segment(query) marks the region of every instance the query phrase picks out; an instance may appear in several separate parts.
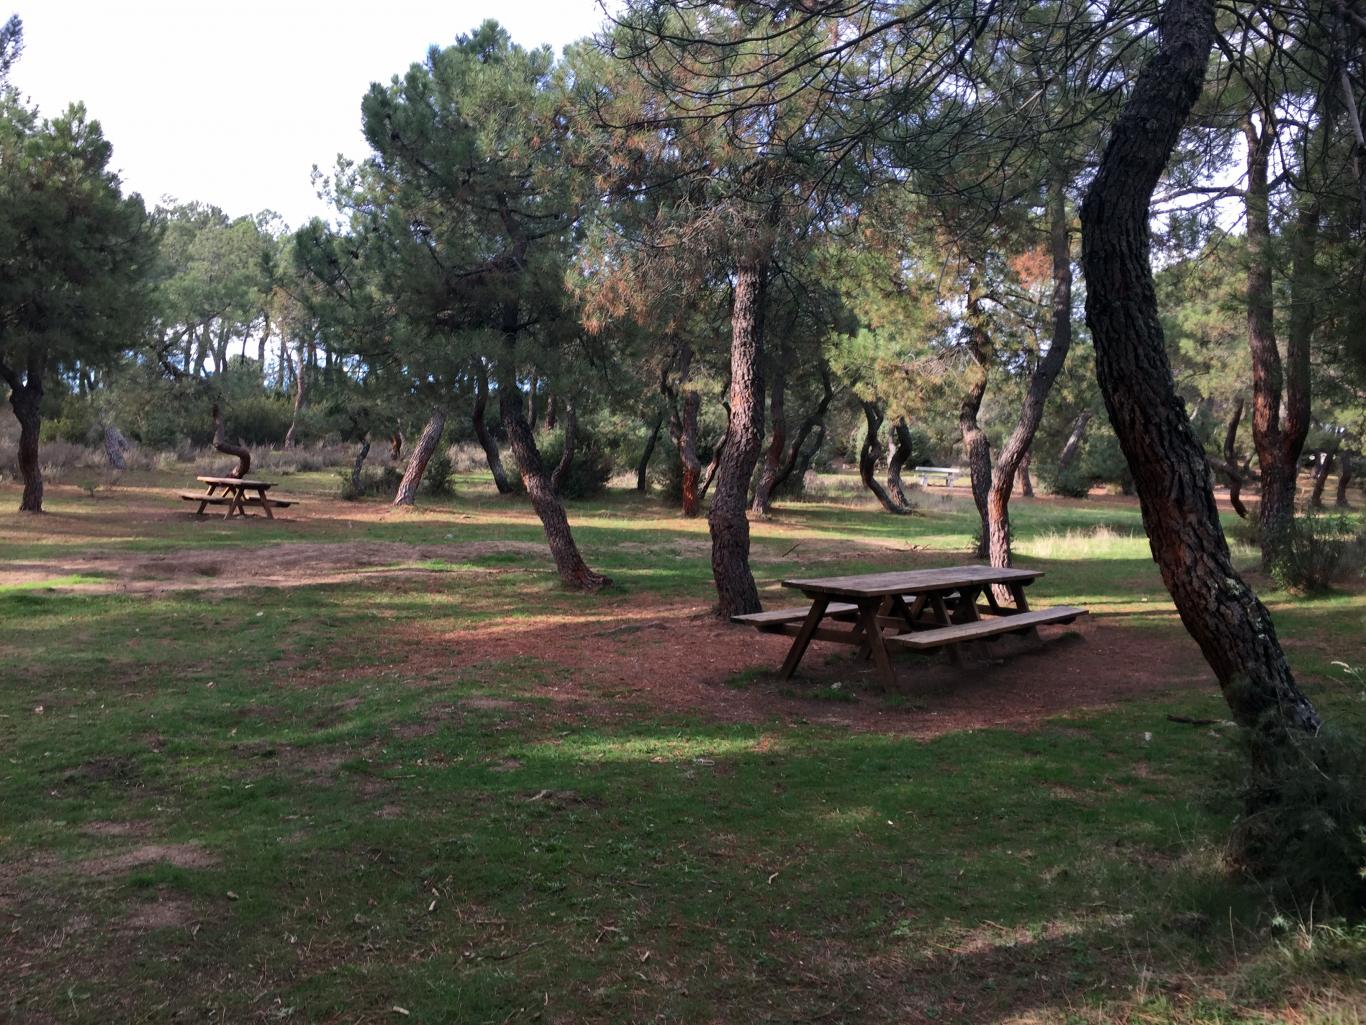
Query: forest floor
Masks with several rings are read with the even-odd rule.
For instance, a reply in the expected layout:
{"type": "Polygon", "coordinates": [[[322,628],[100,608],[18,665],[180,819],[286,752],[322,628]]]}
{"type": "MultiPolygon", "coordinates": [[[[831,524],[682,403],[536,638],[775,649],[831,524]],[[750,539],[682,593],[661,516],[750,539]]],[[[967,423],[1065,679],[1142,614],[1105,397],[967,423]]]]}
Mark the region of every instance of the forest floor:
{"type": "MultiPolygon", "coordinates": [[[[1170,606],[1130,499],[1015,501],[1019,563],[1045,570],[1030,599],[1088,606],[1093,615],[1036,649],[955,668],[942,658],[904,663],[895,693],[881,693],[866,666],[818,642],[794,681],[774,679],[788,641],[714,620],[706,521],[683,521],[656,500],[618,491],[569,510],[587,560],[616,582],[599,596],[561,591],[531,510],[474,478],[408,512],[333,498],[335,474],[294,474],[281,488],[309,499],[274,521],[195,519],[174,495],[185,475],[131,473],[113,490],[50,488],[46,516],[19,517],[14,487],[0,491],[0,1021],[11,1022],[944,1022],[1361,1022],[1366,1012],[1366,932],[1320,921],[1314,908],[1279,907],[1229,871],[1222,849],[1236,810],[1240,755],[1215,683],[1170,606]]],[[[962,563],[975,516],[959,494],[919,491],[924,516],[893,519],[856,498],[792,503],[754,527],[754,567],[767,604],[784,603],[783,577],[962,563]]],[[[1237,551],[1272,611],[1300,681],[1331,719],[1366,724],[1363,687],[1336,663],[1366,667],[1366,588],[1359,582],[1317,599],[1292,598],[1254,573],[1251,550],[1237,551]]]]}

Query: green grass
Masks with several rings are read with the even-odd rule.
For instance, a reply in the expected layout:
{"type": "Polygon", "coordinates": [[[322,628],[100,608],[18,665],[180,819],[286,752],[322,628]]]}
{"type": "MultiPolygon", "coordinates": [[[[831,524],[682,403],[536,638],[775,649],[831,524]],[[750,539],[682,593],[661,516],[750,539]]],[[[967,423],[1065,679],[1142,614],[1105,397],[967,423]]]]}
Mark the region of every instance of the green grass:
{"type": "MultiPolygon", "coordinates": [[[[399,561],[422,571],[306,587],[83,594],[65,588],[102,579],[59,572],[41,584],[0,590],[0,1020],[27,1021],[569,1022],[716,1021],[1359,1022],[1366,937],[1345,927],[1310,926],[1307,909],[1275,908],[1222,863],[1240,765],[1230,733],[1168,720],[1225,716],[1214,686],[1018,728],[968,729],[923,740],[818,721],[817,711],[873,706],[906,720],[934,714],[933,695],[878,695],[854,685],[792,683],[768,721],[729,723],[718,706],[771,688],[764,666],[738,672],[709,693],[718,707],[661,708],[592,684],[590,671],[532,655],[461,661],[444,655],[489,628],[572,629],[577,617],[710,599],[705,523],[681,521],[645,498],[615,494],[570,509],[589,561],[619,582],[606,596],[566,595],[535,549],[399,561]],[[811,715],[778,715],[785,700],[811,715]]],[[[223,524],[141,516],[161,498],[54,494],[46,523],[0,513],[0,536],[25,558],[53,564],[82,552],[169,553],[222,548],[247,561],[262,543],[389,541],[421,546],[541,539],[526,510],[462,479],[456,496],[415,515],[337,519],[223,524]]],[[[1084,603],[1158,645],[1184,642],[1130,506],[1021,502],[1015,511],[1021,562],[1044,568],[1039,601],[1084,603]]],[[[906,558],[961,561],[972,512],[935,502],[921,518],[887,518],[864,506],[807,503],[754,528],[755,569],[767,597],[786,574],[886,568],[890,544],[927,548],[906,558]]],[[[1366,707],[1333,662],[1366,663],[1361,588],[1310,601],[1265,593],[1303,683],[1331,716],[1361,723],[1366,707]]],[[[689,667],[651,661],[649,628],[601,637],[641,654],[638,672],[667,679],[689,667]]],[[[309,495],[322,502],[331,474],[293,476],[288,490],[309,495]]]]}

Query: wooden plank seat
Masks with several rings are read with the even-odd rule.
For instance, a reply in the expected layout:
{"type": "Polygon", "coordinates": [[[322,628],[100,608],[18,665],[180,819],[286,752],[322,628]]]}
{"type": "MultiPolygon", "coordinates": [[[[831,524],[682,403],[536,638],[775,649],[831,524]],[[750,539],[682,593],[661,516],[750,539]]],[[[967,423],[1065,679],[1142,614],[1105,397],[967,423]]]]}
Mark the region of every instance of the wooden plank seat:
{"type": "MultiPolygon", "coordinates": [[[[201,502],[208,505],[223,505],[230,504],[234,499],[234,495],[230,493],[222,493],[208,496],[205,492],[182,491],[178,494],[183,500],[201,502]]],[[[287,508],[300,502],[298,498],[275,496],[270,496],[266,501],[272,508],[287,508]]],[[[259,506],[263,503],[259,496],[251,496],[242,498],[242,504],[259,506]]]]}
{"type": "Polygon", "coordinates": [[[885,642],[917,650],[931,649],[961,642],[976,640],[1033,629],[1040,625],[1056,623],[1069,623],[1088,612],[1084,607],[1058,606],[1050,608],[999,616],[957,624],[885,637],[885,642]]]}
{"type": "MultiPolygon", "coordinates": [[[[790,623],[799,623],[805,620],[810,610],[809,607],[792,607],[749,614],[733,615],[730,620],[735,623],[754,626],[762,631],[767,630],[777,632],[783,626],[790,623]]],[[[831,602],[824,613],[827,618],[850,615],[858,611],[855,604],[831,602]]]]}

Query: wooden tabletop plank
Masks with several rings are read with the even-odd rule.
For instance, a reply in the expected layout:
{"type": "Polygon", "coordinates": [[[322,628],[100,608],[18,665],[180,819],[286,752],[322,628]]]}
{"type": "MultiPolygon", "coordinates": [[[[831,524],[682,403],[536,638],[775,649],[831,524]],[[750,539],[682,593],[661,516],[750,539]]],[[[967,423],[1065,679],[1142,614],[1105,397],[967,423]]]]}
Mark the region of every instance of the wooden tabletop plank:
{"type": "Polygon", "coordinates": [[[197,480],[204,483],[226,486],[239,486],[252,489],[268,489],[273,486],[270,482],[243,479],[226,477],[198,476],[197,480]]]}
{"type": "Polygon", "coordinates": [[[913,594],[923,591],[943,591],[965,586],[1031,581],[1043,575],[1042,571],[974,565],[821,578],[805,578],[782,581],[783,585],[806,593],[853,597],[870,597],[893,594],[913,594]]]}

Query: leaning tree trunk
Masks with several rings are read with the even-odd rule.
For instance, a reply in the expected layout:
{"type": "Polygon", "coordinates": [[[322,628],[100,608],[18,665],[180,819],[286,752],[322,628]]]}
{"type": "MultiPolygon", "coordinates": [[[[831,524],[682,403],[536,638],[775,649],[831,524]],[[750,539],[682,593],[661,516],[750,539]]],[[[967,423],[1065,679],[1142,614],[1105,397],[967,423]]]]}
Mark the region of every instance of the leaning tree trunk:
{"type": "Polygon", "coordinates": [[[563,497],[563,485],[574,460],[577,437],[577,417],[572,399],[565,402],[563,444],[561,456],[551,475],[551,489],[557,497],[563,497]]]}
{"type": "Polygon", "coordinates": [[[1348,489],[1355,474],[1355,454],[1345,449],[1339,453],[1338,463],[1339,467],[1339,475],[1336,492],[1335,506],[1342,508],[1349,508],[1348,489]]]}
{"type": "Polygon", "coordinates": [[[715,479],[720,468],[730,434],[731,418],[731,409],[729,399],[722,402],[726,413],[726,425],[719,439],[713,447],[712,457],[703,476],[698,494],[698,503],[704,500],[715,479]]]}
{"type": "Polygon", "coordinates": [[[825,434],[824,419],[834,394],[828,367],[821,365],[821,376],[823,392],[816,408],[803,421],[796,434],[785,462],[778,472],[773,488],[774,493],[778,492],[800,466],[801,473],[795,479],[801,480],[824,439],[825,434]],[[816,445],[807,448],[806,443],[812,432],[818,432],[816,445]]]}
{"type": "Polygon", "coordinates": [[[126,454],[130,447],[130,443],[113,423],[106,423],[103,429],[103,438],[106,456],[110,467],[115,470],[122,471],[127,470],[126,454]]]}
{"type": "Polygon", "coordinates": [[[1267,611],[1235,570],[1221,526],[1207,461],[1176,392],[1160,323],[1150,259],[1149,214],[1150,198],[1201,88],[1215,31],[1212,0],[1167,0],[1161,16],[1158,44],[1121,111],[1081,211],[1087,318],[1095,346],[1098,378],[1113,427],[1133,475],[1152,552],[1184,623],[1212,668],[1237,722],[1253,731],[1258,750],[1287,739],[1291,732],[1315,732],[1321,725],[1317,713],[1295,684],[1267,611]]]}
{"type": "Polygon", "coordinates": [[[770,407],[771,426],[769,443],[751,507],[751,513],[760,518],[767,518],[770,514],[772,497],[785,451],[787,439],[785,409],[785,367],[781,349],[776,363],[771,384],[770,407]]]}
{"type": "Polygon", "coordinates": [[[414,505],[417,493],[429,462],[437,449],[445,428],[447,414],[444,408],[437,406],[433,410],[416,445],[411,452],[404,474],[397,489],[392,505],[397,507],[414,505]]]}
{"type": "Polygon", "coordinates": [[[496,441],[488,430],[485,417],[488,397],[488,376],[482,358],[475,360],[476,374],[476,395],[472,410],[472,423],[474,432],[485,454],[498,494],[509,494],[513,491],[502,463],[499,449],[496,441]]]}
{"type": "Polygon", "coordinates": [[[906,494],[901,474],[904,467],[912,455],[913,444],[909,430],[904,417],[897,417],[889,432],[890,449],[888,458],[887,489],[896,504],[910,512],[912,505],[906,494]]]}
{"type": "Polygon", "coordinates": [[[301,341],[299,348],[297,367],[295,374],[295,394],[292,419],[283,441],[283,447],[288,448],[293,447],[296,442],[295,436],[299,418],[305,399],[307,379],[305,357],[305,347],[301,341]]]}
{"type": "Polygon", "coordinates": [[[371,447],[371,440],[368,432],[362,436],[359,448],[353,464],[351,476],[351,485],[353,493],[359,495],[361,488],[361,476],[363,467],[371,447]]]}
{"type": "Polygon", "coordinates": [[[1030,467],[1032,460],[1032,449],[1027,451],[1021,464],[1020,471],[1021,497],[1030,498],[1034,497],[1034,490],[1030,473],[1030,467]]]}
{"type": "Polygon", "coordinates": [[[1315,509],[1323,509],[1323,494],[1328,478],[1331,474],[1337,455],[1336,447],[1319,452],[1317,463],[1316,463],[1310,500],[1310,506],[1315,509]]]}
{"type": "Polygon", "coordinates": [[[1228,482],[1229,500],[1232,507],[1239,517],[1247,519],[1248,511],[1241,498],[1241,491],[1243,483],[1243,477],[1238,467],[1236,439],[1244,408],[1244,399],[1240,395],[1236,400],[1229,422],[1224,441],[1225,476],[1228,482]]]}
{"type": "Polygon", "coordinates": [[[645,447],[636,469],[636,490],[640,493],[645,493],[648,489],[648,468],[657,445],[659,435],[663,426],[665,415],[662,409],[656,417],[649,433],[645,447]]]}
{"type": "Polygon", "coordinates": [[[693,354],[691,346],[685,343],[679,351],[679,372],[677,389],[671,388],[667,383],[667,371],[660,388],[673,402],[681,391],[681,402],[670,419],[670,435],[678,450],[682,476],[681,513],[686,517],[696,517],[700,511],[701,493],[699,487],[702,469],[697,452],[698,428],[701,396],[689,381],[693,354]]]}
{"type": "Polygon", "coordinates": [[[882,455],[880,437],[884,414],[874,401],[860,399],[866,422],[866,435],[860,451],[859,467],[861,480],[865,488],[871,492],[885,511],[899,516],[909,512],[908,507],[896,501],[878,481],[876,473],[877,464],[882,455]]]}
{"type": "Polygon", "coordinates": [[[0,362],[0,374],[11,389],[10,403],[20,426],[18,453],[19,468],[24,485],[19,512],[41,513],[44,489],[39,452],[41,424],[42,376],[45,360],[34,355],[29,361],[22,383],[17,373],[0,362]]]}
{"type": "Polygon", "coordinates": [[[225,454],[236,456],[239,464],[226,475],[236,479],[244,479],[250,470],[251,462],[251,454],[247,448],[239,444],[233,444],[226,441],[224,421],[219,407],[216,402],[212,407],[212,415],[214,426],[213,445],[215,449],[225,454]]]}
{"type": "Polygon", "coordinates": [[[970,281],[967,302],[968,343],[973,365],[968,377],[969,387],[960,404],[959,427],[969,468],[972,494],[979,516],[980,523],[976,546],[977,557],[985,557],[988,552],[989,524],[989,495],[992,475],[989,439],[977,421],[987,384],[991,345],[975,277],[970,281]]]}
{"type": "Polygon", "coordinates": [[[400,429],[395,429],[391,435],[389,441],[389,458],[391,462],[397,462],[401,458],[404,441],[403,435],[400,429]]]}
{"type": "MultiPolygon", "coordinates": [[[[1072,266],[1064,179],[1055,169],[1054,179],[1050,184],[1048,202],[1053,280],[1052,305],[1052,331],[1048,353],[1036,365],[1015,427],[999,454],[989,484],[988,504],[989,560],[993,567],[1009,567],[1011,563],[1011,535],[1009,505],[1016,474],[1026,458],[1041,420],[1048,395],[1063,365],[1071,344],[1072,266]]],[[[1009,598],[1008,588],[998,587],[998,598],[1009,598]]]]}
{"type": "Polygon", "coordinates": [[[1062,476],[1075,460],[1078,454],[1088,426],[1093,414],[1090,410],[1083,410],[1077,417],[1057,461],[1057,473],[1062,476]]]}
{"type": "Polygon", "coordinates": [[[763,432],[763,402],[762,353],[768,270],[768,259],[745,258],[737,264],[731,314],[732,323],[730,405],[727,430],[715,479],[716,490],[708,516],[712,547],[712,568],[718,595],[717,613],[722,617],[761,611],[757,587],[749,566],[750,529],[746,511],[747,490],[756,465],[763,432]]]}

